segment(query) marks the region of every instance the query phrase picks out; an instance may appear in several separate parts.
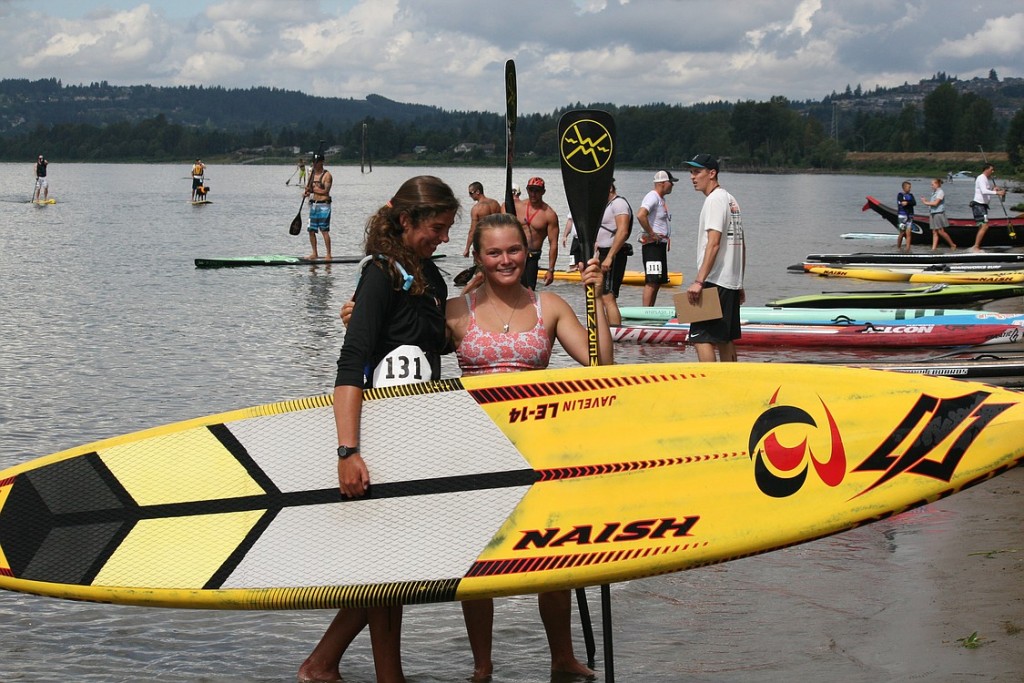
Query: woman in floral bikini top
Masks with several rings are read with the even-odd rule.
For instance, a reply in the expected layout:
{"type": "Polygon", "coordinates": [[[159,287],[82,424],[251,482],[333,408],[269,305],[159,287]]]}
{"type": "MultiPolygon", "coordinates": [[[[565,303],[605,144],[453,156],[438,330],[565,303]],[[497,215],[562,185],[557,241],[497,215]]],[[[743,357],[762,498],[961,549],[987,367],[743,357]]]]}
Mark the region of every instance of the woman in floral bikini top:
{"type": "MultiPolygon", "coordinates": [[[[488,215],[477,224],[473,242],[474,258],[480,271],[468,287],[479,286],[467,296],[449,300],[446,310],[447,325],[453,337],[460,366],[464,375],[472,375],[542,369],[548,367],[553,343],[556,338],[568,354],[583,365],[589,364],[588,332],[568,303],[554,293],[535,293],[520,283],[527,256],[527,239],[522,227],[515,215],[502,213],[488,215]]],[[[539,594],[538,599],[550,649],[551,671],[591,677],[595,673],[575,658],[570,623],[570,591],[562,590],[539,594]]],[[[493,600],[481,599],[462,602],[474,663],[474,680],[485,680],[493,674],[492,649],[493,600]]],[[[603,308],[598,305],[598,355],[602,364],[612,364],[613,356],[611,336],[603,308]]],[[[583,282],[596,285],[599,303],[603,276],[598,260],[592,258],[582,276],[583,282]]]]}
{"type": "MultiPolygon", "coordinates": [[[[543,369],[549,364],[553,343],[557,339],[567,353],[581,364],[589,364],[587,331],[567,302],[554,293],[536,293],[521,285],[519,280],[527,257],[526,238],[518,219],[510,214],[493,214],[481,220],[474,235],[474,257],[480,270],[470,288],[479,281],[479,287],[466,296],[449,300],[446,313],[448,327],[452,334],[457,356],[464,375],[543,369]]],[[[611,335],[601,306],[598,306],[598,345],[601,364],[610,364],[613,360],[611,335]]],[[[584,273],[583,281],[600,286],[601,269],[595,260],[594,266],[584,273]]]]}
{"type": "Polygon", "coordinates": [[[552,342],[544,325],[540,299],[533,291],[527,290],[527,294],[536,309],[536,324],[529,330],[522,332],[505,331],[491,332],[483,329],[477,322],[476,309],[478,301],[476,292],[467,295],[470,315],[467,329],[457,349],[457,356],[463,376],[540,369],[547,368],[551,356],[552,342]]]}

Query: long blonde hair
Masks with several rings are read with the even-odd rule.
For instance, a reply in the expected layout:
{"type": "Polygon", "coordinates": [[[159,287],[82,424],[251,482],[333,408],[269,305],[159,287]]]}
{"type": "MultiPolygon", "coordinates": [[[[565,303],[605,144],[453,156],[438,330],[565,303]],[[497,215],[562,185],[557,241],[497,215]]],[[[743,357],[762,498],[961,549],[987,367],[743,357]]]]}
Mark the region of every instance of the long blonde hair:
{"type": "MultiPolygon", "coordinates": [[[[369,217],[365,229],[365,254],[384,256],[388,261],[401,264],[415,279],[409,291],[414,295],[421,295],[425,290],[427,284],[423,275],[421,259],[405,245],[401,220],[403,214],[407,215],[413,225],[451,211],[459,212],[460,204],[454,193],[446,183],[437,177],[424,175],[411,178],[404,182],[390,201],[369,217]]],[[[373,264],[384,268],[383,262],[375,259],[373,264]]],[[[394,277],[395,283],[401,283],[401,278],[394,277]]],[[[396,289],[400,289],[402,284],[396,284],[396,289]]]]}

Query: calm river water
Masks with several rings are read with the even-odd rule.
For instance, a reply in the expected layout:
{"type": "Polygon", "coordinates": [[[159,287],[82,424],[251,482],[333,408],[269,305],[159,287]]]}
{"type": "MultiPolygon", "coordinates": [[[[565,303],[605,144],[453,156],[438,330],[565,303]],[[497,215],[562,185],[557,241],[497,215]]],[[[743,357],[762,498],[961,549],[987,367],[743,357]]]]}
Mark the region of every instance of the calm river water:
{"type": "MultiPolygon", "coordinates": [[[[336,313],[353,288],[354,265],[196,270],[194,257],[308,252],[308,240],[286,232],[302,198],[286,166],[210,166],[211,205],[191,207],[189,165],[50,164],[52,207],[31,206],[33,164],[0,164],[0,468],[82,443],[186,418],[330,391],[343,330],[336,313]]],[[[617,680],[623,681],[904,680],[1021,680],[1024,665],[1024,514],[1019,503],[1024,474],[1019,468],[1004,477],[918,511],[815,543],[729,564],[613,586],[617,680]],[[984,647],[968,651],[956,641],[977,630],[984,647]]],[[[331,612],[215,612],[92,605],[0,592],[0,681],[289,681],[331,617],[331,612]]],[[[867,193],[892,201],[902,178],[800,175],[766,176],[723,174],[722,182],[741,202],[749,248],[748,304],[822,290],[879,287],[788,273],[785,267],[812,252],[892,250],[893,240],[845,241],[841,232],[892,232],[878,216],[859,211],[867,193]]],[[[364,176],[354,167],[334,167],[334,254],[359,253],[364,220],[409,176],[429,172],[446,179],[463,199],[469,181],[480,180],[489,196],[502,197],[503,168],[379,168],[364,176]]],[[[459,608],[445,604],[408,608],[404,634],[405,670],[415,683],[464,680],[473,668],[459,608]]],[[[546,648],[533,597],[500,600],[495,630],[497,681],[548,681],[546,648]]],[[[695,227],[701,201],[680,169],[673,169],[683,180],[668,198],[676,233],[669,266],[693,276],[695,227]]],[[[618,362],[695,361],[691,349],[621,346],[618,362]]],[[[373,680],[368,642],[363,635],[347,656],[343,672],[350,683],[373,680]]],[[[515,174],[520,186],[533,174],[548,179],[548,200],[563,220],[567,210],[557,170],[523,168],[515,174]]],[[[619,190],[636,208],[651,185],[653,171],[618,171],[619,190]]],[[[469,205],[452,232],[443,266],[452,276],[469,263],[462,256],[469,205]]],[[[843,357],[842,351],[740,351],[742,361],[843,357]]],[[[946,185],[951,215],[967,215],[970,183],[946,185]]],[[[558,283],[556,290],[581,309],[580,287],[558,283]]],[[[623,305],[640,305],[640,288],[624,288],[623,305]]],[[[926,193],[927,179],[912,179],[918,196],[926,193]]],[[[600,619],[596,589],[591,600],[596,625],[600,619]]],[[[999,310],[1021,310],[1016,301],[1000,303],[999,310]]],[[[445,375],[457,375],[457,366],[446,360],[445,375]]],[[[658,303],[670,303],[672,290],[663,290],[658,303]]],[[[570,362],[560,351],[553,362],[570,362]]]]}

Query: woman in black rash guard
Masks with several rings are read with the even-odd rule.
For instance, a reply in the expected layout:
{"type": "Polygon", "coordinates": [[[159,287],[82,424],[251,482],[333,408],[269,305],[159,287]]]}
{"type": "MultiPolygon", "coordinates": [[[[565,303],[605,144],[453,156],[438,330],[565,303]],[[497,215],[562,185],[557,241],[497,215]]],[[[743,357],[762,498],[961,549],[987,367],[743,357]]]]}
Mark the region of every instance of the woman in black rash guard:
{"type": "MultiPolygon", "coordinates": [[[[445,309],[448,286],[430,258],[440,244],[446,243],[460,205],[449,186],[434,176],[417,176],[406,181],[390,201],[369,218],[366,228],[365,252],[370,258],[363,271],[354,296],[355,304],[338,362],[338,370],[334,394],[334,410],[338,439],[338,480],[342,495],[352,498],[364,495],[371,480],[367,462],[373,463],[373,454],[359,451],[360,423],[363,389],[440,379],[440,355],[446,350],[445,309]]],[[[369,624],[377,680],[382,683],[404,682],[400,656],[400,634],[403,607],[342,608],[299,671],[299,681],[340,681],[339,662],[346,648],[365,625],[369,624]]]]}

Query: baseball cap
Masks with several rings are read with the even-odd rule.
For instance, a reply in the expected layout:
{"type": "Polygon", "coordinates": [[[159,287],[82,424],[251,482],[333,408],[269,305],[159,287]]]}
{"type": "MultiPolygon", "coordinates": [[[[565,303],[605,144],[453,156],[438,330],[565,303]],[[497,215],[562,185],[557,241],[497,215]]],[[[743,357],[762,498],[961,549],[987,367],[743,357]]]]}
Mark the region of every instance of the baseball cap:
{"type": "Polygon", "coordinates": [[[321,160],[321,162],[325,158],[323,154],[319,152],[318,152],[313,155],[313,161],[321,160]]]}
{"type": "Polygon", "coordinates": [[[669,182],[673,183],[678,182],[679,179],[674,177],[671,173],[663,170],[656,173],[654,179],[653,183],[665,182],[669,182]]]}
{"type": "Polygon", "coordinates": [[[521,190],[518,184],[514,183],[511,186],[511,188],[512,194],[516,195],[520,195],[521,194],[521,190]]]}
{"type": "Polygon", "coordinates": [[[531,177],[527,183],[527,188],[533,187],[540,188],[545,188],[545,183],[543,179],[539,177],[531,177]]]}
{"type": "Polygon", "coordinates": [[[712,170],[719,170],[718,160],[709,154],[697,154],[689,161],[685,162],[688,166],[699,168],[704,168],[712,170]]]}

